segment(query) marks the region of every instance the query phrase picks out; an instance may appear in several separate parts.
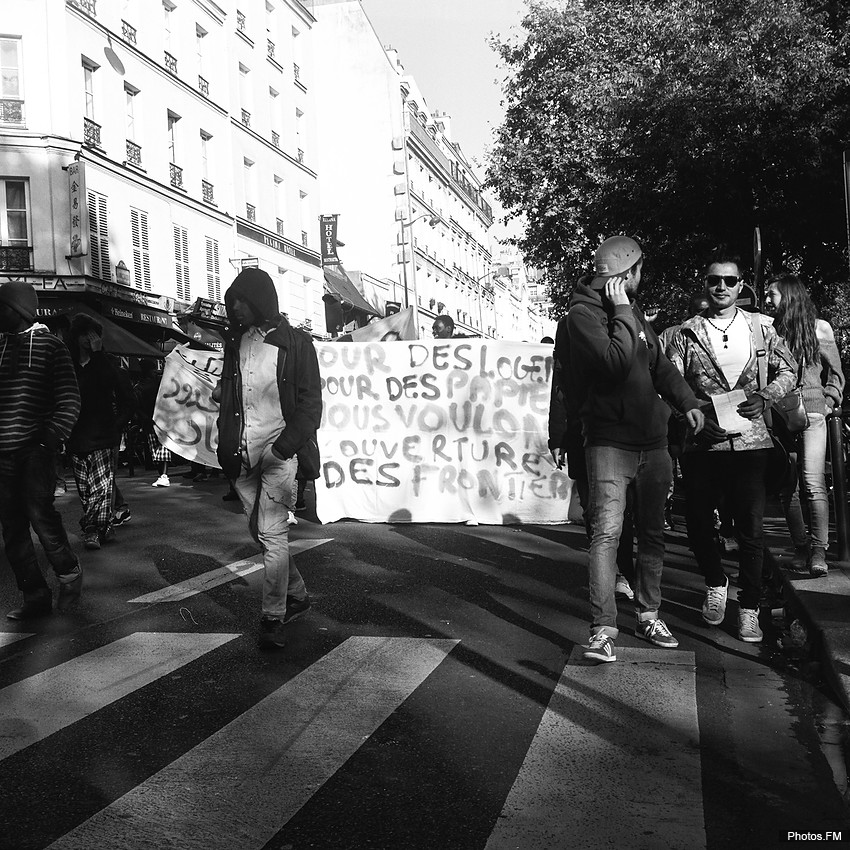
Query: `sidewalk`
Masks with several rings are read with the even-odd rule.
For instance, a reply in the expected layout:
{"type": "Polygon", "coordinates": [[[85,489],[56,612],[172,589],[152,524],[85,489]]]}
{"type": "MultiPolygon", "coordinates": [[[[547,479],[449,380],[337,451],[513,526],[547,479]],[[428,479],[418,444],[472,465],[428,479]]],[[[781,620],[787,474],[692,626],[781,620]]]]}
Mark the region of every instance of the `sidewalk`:
{"type": "Polygon", "coordinates": [[[769,516],[765,517],[766,542],[773,554],[775,563],[783,584],[785,602],[789,623],[797,616],[808,629],[814,655],[823,665],[824,675],[850,714],[850,562],[833,560],[838,549],[833,524],[830,529],[830,548],[827,559],[829,571],[827,576],[815,579],[790,569],[790,556],[784,552],[790,542],[779,506],[768,503],[769,516]]]}

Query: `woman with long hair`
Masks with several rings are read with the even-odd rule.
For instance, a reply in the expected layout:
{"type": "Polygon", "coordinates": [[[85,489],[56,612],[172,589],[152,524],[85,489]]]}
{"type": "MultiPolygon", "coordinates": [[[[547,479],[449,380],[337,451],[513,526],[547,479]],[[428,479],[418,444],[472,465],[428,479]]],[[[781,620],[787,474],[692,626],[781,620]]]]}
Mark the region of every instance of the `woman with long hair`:
{"type": "Polygon", "coordinates": [[[793,564],[796,569],[807,569],[812,577],[825,576],[828,571],[825,555],[828,544],[828,527],[829,511],[824,470],[827,440],[826,417],[841,406],[845,381],[832,327],[825,321],[818,318],[817,310],[800,278],[788,272],[771,277],[768,283],[767,299],[774,312],[774,328],[784,339],[799,365],[804,404],[810,424],[800,435],[798,458],[801,470],[801,491],[807,507],[808,535],[797,487],[781,491],[780,497],[795,550],[793,564]]]}

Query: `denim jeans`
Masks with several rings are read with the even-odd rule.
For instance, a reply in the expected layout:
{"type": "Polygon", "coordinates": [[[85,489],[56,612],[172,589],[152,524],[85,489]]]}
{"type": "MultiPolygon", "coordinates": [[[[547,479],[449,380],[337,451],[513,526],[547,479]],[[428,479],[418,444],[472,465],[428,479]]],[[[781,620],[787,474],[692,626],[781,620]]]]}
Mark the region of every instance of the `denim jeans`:
{"type": "Polygon", "coordinates": [[[12,453],[0,453],[0,517],[6,554],[15,576],[18,589],[26,595],[48,588],[39,565],[30,530],[35,532],[45,552],[48,561],[57,575],[65,575],[76,571],[79,562],[71,547],[60,515],[54,505],[54,493],[57,479],[55,453],[41,445],[12,453]]]}
{"type": "MultiPolygon", "coordinates": [[[[807,509],[810,544],[826,549],[828,544],[828,532],[829,510],[824,468],[826,459],[827,436],[826,417],[817,413],[809,413],[809,426],[802,432],[799,444],[798,467],[801,471],[800,487],[807,509]]],[[[807,543],[806,527],[798,488],[794,487],[780,492],[780,498],[793,544],[799,548],[807,543]]]]}
{"type": "Polygon", "coordinates": [[[262,451],[252,470],[242,469],[238,478],[233,482],[248,520],[250,533],[262,549],[264,570],[262,609],[264,615],[282,620],[286,612],[286,596],[291,595],[301,600],[306,594],[305,584],[290,555],[288,539],[288,511],[295,505],[297,458],[283,460],[276,457],[269,446],[262,451]]]}
{"type": "Polygon", "coordinates": [[[667,447],[645,451],[631,451],[608,446],[591,446],[586,449],[589,493],[589,516],[592,534],[589,558],[589,577],[592,633],[603,631],[615,639],[618,635],[616,605],[614,591],[617,568],[616,559],[630,487],[634,487],[634,508],[633,517],[638,540],[634,586],[636,611],[639,619],[655,619],[661,603],[661,579],[665,547],[663,533],[664,509],[672,477],[672,463],[667,447]]]}
{"type": "Polygon", "coordinates": [[[689,541],[707,586],[716,587],[724,585],[727,580],[721,562],[721,556],[716,544],[714,511],[722,497],[733,519],[739,542],[739,606],[757,610],[761,593],[763,558],[763,517],[766,498],[765,487],[765,473],[771,449],[741,451],[700,451],[686,452],[681,459],[686,499],[685,516],[689,541]]]}

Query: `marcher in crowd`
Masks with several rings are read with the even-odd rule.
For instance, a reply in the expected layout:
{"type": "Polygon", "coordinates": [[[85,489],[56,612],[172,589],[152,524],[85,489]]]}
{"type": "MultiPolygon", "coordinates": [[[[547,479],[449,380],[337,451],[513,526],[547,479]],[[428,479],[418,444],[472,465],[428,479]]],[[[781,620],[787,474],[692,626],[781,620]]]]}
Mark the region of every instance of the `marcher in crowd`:
{"type": "Polygon", "coordinates": [[[158,476],[151,486],[158,487],[170,487],[170,480],[168,474],[168,468],[171,457],[170,450],[161,443],[155,429],[153,420],[161,379],[161,375],[154,360],[141,360],[142,378],[136,390],[138,402],[138,420],[147,439],[152,462],[156,465],[158,476]]]}
{"type": "Polygon", "coordinates": [[[758,619],[762,586],[763,548],[763,517],[766,497],[765,474],[772,444],[762,415],[772,402],[786,395],[795,385],[796,362],[765,316],[740,309],[735,305],[743,284],[738,258],[720,253],[708,264],[705,276],[708,310],[686,321],[672,337],[666,352],[701,401],[706,418],[704,430],[687,443],[681,459],[686,498],[686,523],[690,544],[706,582],[706,596],[701,610],[704,621],[711,625],[720,625],[725,618],[728,582],[715,541],[715,510],[722,497],[733,516],[739,544],[739,595],[738,638],[753,644],[764,638],[758,619]],[[747,399],[736,407],[738,415],[750,425],[729,433],[719,425],[712,398],[717,400],[734,390],[743,391],[747,399]],[[767,360],[767,386],[759,387],[757,358],[753,335],[753,322],[761,323],[767,360]]]}
{"type": "Polygon", "coordinates": [[[447,315],[438,315],[435,319],[432,326],[432,334],[435,339],[449,339],[453,337],[455,332],[455,325],[451,316],[447,315]]]}
{"type": "Polygon", "coordinates": [[[636,634],[663,648],[675,648],[679,643],[659,617],[664,550],[664,507],[673,472],[667,446],[667,423],[671,411],[663,399],[684,415],[690,427],[699,432],[704,420],[692,391],[661,351],[657,336],[634,301],[641,278],[643,258],[639,244],[629,237],[617,236],[605,240],[595,252],[595,276],[589,285],[578,284],[571,299],[567,318],[568,356],[568,382],[574,392],[583,428],[589,490],[589,512],[592,535],[589,557],[591,639],[583,657],[594,662],[616,661],[614,642],[618,635],[615,595],[616,559],[629,487],[634,487],[634,519],[638,543],[635,586],[636,634]]]}
{"type": "Polygon", "coordinates": [[[6,614],[10,619],[23,620],[51,614],[52,593],[41,571],[31,535],[34,531],[58,580],[59,588],[57,606],[60,611],[68,610],[78,602],[83,584],[82,567],[70,544],[60,515],[53,504],[56,479],[56,456],[62,442],[68,438],[80,412],[80,398],[70,354],[64,344],[43,325],[35,321],[38,299],[34,288],[26,282],[8,282],[0,285],[0,453],[0,515],[6,555],[23,598],[21,605],[6,614]]]}
{"type": "Polygon", "coordinates": [[[103,328],[98,321],[86,314],[78,314],[72,318],[68,340],[81,398],[80,414],[68,441],[76,487],[82,503],[83,512],[80,522],[86,549],[101,549],[101,544],[114,538],[113,521],[113,507],[116,452],[123,429],[133,413],[135,402],[131,384],[103,350],[103,328]]]}
{"type": "Polygon", "coordinates": [[[213,396],[220,404],[218,457],[223,471],[233,483],[247,517],[251,533],[263,550],[264,579],[259,641],[261,647],[273,648],[285,646],[284,624],[305,613],[311,606],[305,583],[290,554],[288,537],[289,515],[297,500],[297,452],[315,435],[321,419],[322,401],[318,360],[311,338],[281,316],[274,284],[267,272],[251,267],[240,272],[225,294],[225,304],[233,331],[226,340],[222,378],[213,396]]]}
{"type": "Polygon", "coordinates": [[[784,488],[779,494],[795,551],[793,565],[798,569],[807,569],[814,578],[827,575],[826,551],[828,546],[829,509],[825,476],[827,436],[826,417],[841,406],[845,380],[833,331],[827,322],[818,318],[817,311],[801,279],[794,274],[775,275],[768,282],[767,299],[775,314],[774,329],[784,340],[797,362],[804,404],[810,424],[800,435],[798,460],[801,471],[801,491],[807,507],[808,523],[808,537],[797,487],[784,488]]]}

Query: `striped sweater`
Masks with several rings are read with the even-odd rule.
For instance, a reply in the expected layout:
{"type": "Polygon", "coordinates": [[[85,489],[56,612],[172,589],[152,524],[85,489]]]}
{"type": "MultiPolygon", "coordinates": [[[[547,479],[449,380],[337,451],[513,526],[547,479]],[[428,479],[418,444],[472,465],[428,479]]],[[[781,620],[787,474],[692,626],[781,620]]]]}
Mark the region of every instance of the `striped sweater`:
{"type": "Polygon", "coordinates": [[[0,335],[0,453],[13,452],[45,441],[49,443],[68,438],[80,412],[80,399],[76,377],[70,355],[65,345],[42,324],[36,324],[24,332],[0,335]]]}

